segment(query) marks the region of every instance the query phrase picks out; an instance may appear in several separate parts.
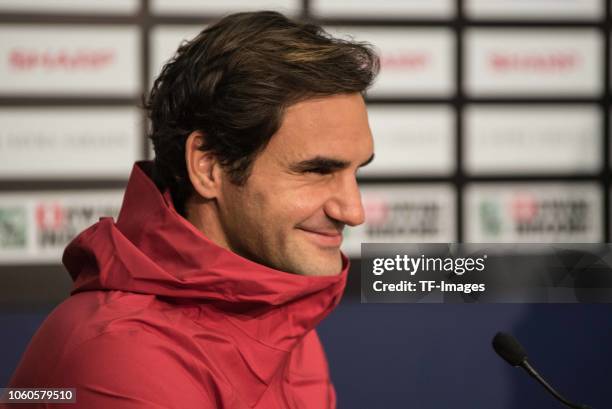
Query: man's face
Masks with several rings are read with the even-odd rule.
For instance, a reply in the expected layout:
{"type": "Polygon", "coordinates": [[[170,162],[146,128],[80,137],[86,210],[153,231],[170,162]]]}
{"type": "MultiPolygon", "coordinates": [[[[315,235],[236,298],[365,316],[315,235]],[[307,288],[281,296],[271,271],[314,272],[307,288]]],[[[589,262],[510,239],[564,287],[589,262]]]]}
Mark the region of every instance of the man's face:
{"type": "Polygon", "coordinates": [[[311,99],[291,106],[286,112],[280,129],[273,136],[264,151],[259,154],[253,164],[252,172],[244,186],[233,185],[225,174],[218,200],[220,223],[224,241],[231,250],[249,259],[276,269],[306,275],[334,275],[341,271],[340,247],[342,239],[342,231],[345,225],[354,226],[364,222],[364,212],[356,179],[356,171],[373,157],[373,143],[363,99],[359,93],[311,99]]]}

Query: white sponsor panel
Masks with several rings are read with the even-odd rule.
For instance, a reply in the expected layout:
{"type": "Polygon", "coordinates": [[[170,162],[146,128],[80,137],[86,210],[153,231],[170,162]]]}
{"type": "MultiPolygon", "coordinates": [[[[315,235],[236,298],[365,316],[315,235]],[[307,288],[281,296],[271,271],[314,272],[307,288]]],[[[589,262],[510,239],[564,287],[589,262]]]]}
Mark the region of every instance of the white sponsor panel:
{"type": "Polygon", "coordinates": [[[379,0],[375,2],[357,2],[353,0],[311,0],[310,5],[310,10],[313,15],[320,17],[349,18],[354,18],[358,17],[369,18],[375,17],[389,19],[414,18],[424,18],[428,17],[439,18],[450,18],[454,16],[456,11],[456,2],[453,0],[379,0]]]}
{"type": "Polygon", "coordinates": [[[60,264],[63,251],[67,244],[83,230],[98,221],[100,217],[118,217],[123,194],[123,190],[100,190],[98,191],[71,191],[47,193],[21,192],[0,194],[0,264],[60,264]]]}
{"type": "Polygon", "coordinates": [[[77,25],[65,26],[3,25],[0,29],[0,95],[31,95],[120,96],[136,96],[140,89],[140,30],[135,26],[94,27],[77,25]]]}
{"type": "Polygon", "coordinates": [[[140,0],[90,0],[86,1],[80,0],[0,0],[0,11],[4,12],[31,13],[50,13],[57,14],[94,13],[117,14],[134,14],[140,7],[140,0]]]}
{"type": "Polygon", "coordinates": [[[467,93],[474,96],[525,95],[560,96],[566,95],[592,97],[602,93],[603,40],[598,30],[585,29],[472,29],[465,33],[465,88],[467,93]]]}
{"type": "Polygon", "coordinates": [[[261,0],[257,1],[249,0],[225,0],[220,2],[207,0],[151,0],[151,9],[154,13],[161,14],[184,15],[203,14],[227,14],[235,12],[266,10],[276,10],[291,15],[299,14],[302,10],[302,0],[261,0]]]}
{"type": "Polygon", "coordinates": [[[467,17],[472,18],[483,18],[506,19],[510,18],[525,19],[603,19],[605,8],[604,0],[565,0],[561,1],[557,0],[464,0],[464,12],[467,17]]]}
{"type": "Polygon", "coordinates": [[[370,164],[359,171],[361,175],[367,176],[374,175],[416,175],[447,174],[453,171],[455,166],[454,138],[455,126],[455,112],[450,106],[384,105],[375,104],[368,106],[369,123],[374,137],[375,145],[375,160],[370,164]]]}
{"type": "Polygon", "coordinates": [[[127,178],[134,161],[140,158],[142,133],[140,125],[142,120],[138,109],[133,107],[77,108],[52,107],[48,108],[0,108],[0,179],[41,178],[68,178],[73,179],[99,177],[127,178]]]}
{"type": "Polygon", "coordinates": [[[597,242],[602,241],[602,191],[596,183],[567,183],[547,183],[475,184],[468,187],[465,192],[464,222],[466,242],[482,243],[491,242],[520,243],[543,243],[556,242],[560,243],[597,242]]]}
{"type": "Polygon", "coordinates": [[[158,26],[152,29],[151,34],[151,51],[149,64],[151,76],[150,83],[160,74],[163,67],[175,54],[180,45],[184,42],[192,39],[207,27],[203,24],[201,25],[186,25],[158,26]]]}
{"type": "Polygon", "coordinates": [[[383,28],[353,27],[325,27],[332,35],[371,43],[380,55],[381,69],[373,87],[368,91],[368,95],[378,97],[451,96],[455,91],[454,71],[455,49],[455,40],[451,30],[444,28],[383,28]]]}
{"type": "Polygon", "coordinates": [[[456,241],[455,202],[455,195],[452,186],[445,184],[419,185],[404,185],[386,184],[384,185],[367,185],[361,186],[362,201],[366,215],[366,220],[364,224],[356,227],[346,227],[344,231],[344,241],[341,249],[350,257],[360,257],[361,243],[391,243],[395,242],[418,243],[451,242],[456,241]]]}
{"type": "Polygon", "coordinates": [[[598,107],[581,105],[564,106],[523,106],[473,105],[466,108],[464,115],[464,134],[465,170],[471,174],[490,173],[574,173],[598,172],[602,167],[601,112],[598,107]]]}

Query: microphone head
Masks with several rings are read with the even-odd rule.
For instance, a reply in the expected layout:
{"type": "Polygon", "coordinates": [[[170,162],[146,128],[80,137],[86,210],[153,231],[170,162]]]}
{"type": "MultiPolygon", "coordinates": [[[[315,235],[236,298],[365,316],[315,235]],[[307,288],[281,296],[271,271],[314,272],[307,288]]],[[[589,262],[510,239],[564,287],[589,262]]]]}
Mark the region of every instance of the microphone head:
{"type": "Polygon", "coordinates": [[[492,344],[494,349],[497,353],[499,355],[512,366],[520,366],[527,358],[527,354],[521,345],[512,335],[502,332],[498,332],[493,339],[492,344]]]}

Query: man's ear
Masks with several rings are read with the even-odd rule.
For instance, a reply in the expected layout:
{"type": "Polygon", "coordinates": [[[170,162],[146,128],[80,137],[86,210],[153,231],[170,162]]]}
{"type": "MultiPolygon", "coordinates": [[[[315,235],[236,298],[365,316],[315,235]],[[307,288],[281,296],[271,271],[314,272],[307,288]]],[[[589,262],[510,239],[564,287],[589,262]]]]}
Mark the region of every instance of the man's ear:
{"type": "Polygon", "coordinates": [[[204,151],[199,149],[204,143],[205,135],[199,131],[194,131],[187,137],[185,148],[185,159],[189,178],[195,191],[201,196],[206,199],[212,199],[217,197],[221,188],[221,168],[215,156],[209,151],[204,151]]]}

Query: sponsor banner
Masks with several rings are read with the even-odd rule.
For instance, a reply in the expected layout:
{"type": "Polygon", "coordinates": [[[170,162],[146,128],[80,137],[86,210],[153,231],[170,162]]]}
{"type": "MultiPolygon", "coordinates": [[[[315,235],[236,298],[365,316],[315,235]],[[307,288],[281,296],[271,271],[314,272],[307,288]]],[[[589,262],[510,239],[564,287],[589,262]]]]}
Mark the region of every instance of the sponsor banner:
{"type": "Polygon", "coordinates": [[[602,114],[598,107],[581,105],[564,106],[499,106],[471,105],[466,108],[464,115],[464,134],[465,170],[469,173],[537,173],[541,172],[556,173],[592,173],[600,171],[602,165],[601,148],[602,150],[601,127],[602,114]]]}
{"type": "Polygon", "coordinates": [[[540,243],[506,244],[458,244],[454,243],[438,244],[399,244],[366,244],[362,245],[361,270],[361,286],[362,302],[475,303],[575,303],[612,302],[612,244],[594,244],[546,244],[540,243]]]}
{"type": "Polygon", "coordinates": [[[387,105],[371,104],[368,108],[369,123],[375,140],[375,160],[369,165],[360,170],[360,174],[365,176],[376,175],[395,175],[448,174],[454,170],[455,164],[454,140],[455,122],[455,112],[450,106],[387,105]]]}
{"type": "Polygon", "coordinates": [[[442,97],[451,96],[455,91],[454,70],[455,48],[455,40],[451,30],[444,28],[425,29],[411,28],[326,27],[332,35],[371,43],[380,55],[381,69],[374,85],[368,92],[369,97],[407,97],[430,96],[442,97]]]}
{"type": "Polygon", "coordinates": [[[401,0],[381,0],[374,2],[356,2],[353,0],[310,0],[310,10],[312,14],[318,17],[337,18],[370,18],[375,17],[389,19],[414,18],[424,18],[428,17],[439,18],[450,18],[454,17],[456,10],[456,2],[452,0],[413,0],[409,1],[401,0]]]}
{"type": "Polygon", "coordinates": [[[133,107],[77,108],[51,108],[0,108],[0,179],[13,179],[28,178],[32,179],[61,178],[79,179],[84,178],[127,178],[134,161],[141,157],[141,133],[140,124],[142,120],[139,111],[133,107]]]}
{"type": "Polygon", "coordinates": [[[506,0],[464,0],[464,13],[469,18],[484,18],[503,19],[514,18],[523,20],[528,19],[600,19],[604,17],[605,13],[605,5],[603,0],[530,0],[526,1],[506,0]]]}
{"type": "Polygon", "coordinates": [[[444,184],[420,185],[409,185],[379,184],[361,186],[361,195],[366,217],[365,223],[359,226],[345,228],[342,250],[351,257],[360,257],[361,243],[369,242],[378,243],[408,242],[417,243],[427,243],[455,241],[456,237],[455,208],[455,194],[452,186],[444,184]]]}
{"type": "Polygon", "coordinates": [[[474,184],[466,188],[464,211],[465,241],[475,243],[493,242],[514,243],[589,243],[603,241],[602,193],[597,183],[567,183],[519,183],[490,185],[486,184],[474,184]]]}
{"type": "Polygon", "coordinates": [[[151,76],[150,83],[152,84],[156,77],[160,74],[163,67],[175,54],[178,48],[183,41],[187,41],[192,39],[205,29],[207,25],[186,25],[158,26],[152,29],[151,34],[151,51],[149,64],[151,76]]]}
{"type": "Polygon", "coordinates": [[[136,13],[140,7],[140,2],[137,0],[100,0],[94,1],[72,0],[30,0],[26,1],[20,0],[0,0],[0,11],[14,13],[33,13],[58,14],[93,13],[116,14],[120,15],[136,13]]]}
{"type": "Polygon", "coordinates": [[[0,28],[0,95],[31,95],[120,96],[136,96],[140,90],[140,37],[139,28],[135,26],[89,27],[79,25],[63,26],[5,25],[0,28]]]}
{"type": "Polygon", "coordinates": [[[123,194],[123,190],[99,190],[97,191],[71,191],[47,193],[21,192],[9,193],[5,192],[0,194],[0,264],[32,264],[41,263],[60,264],[63,250],[67,244],[83,230],[98,221],[100,217],[118,217],[123,194]]]}
{"type": "Polygon", "coordinates": [[[590,29],[469,29],[465,35],[465,88],[467,93],[474,96],[525,95],[562,96],[566,95],[587,97],[596,96],[602,93],[603,40],[598,30],[590,29]]]}
{"type": "Polygon", "coordinates": [[[238,12],[265,10],[275,10],[290,15],[295,15],[302,12],[302,0],[262,0],[258,1],[246,0],[225,0],[221,2],[197,0],[151,0],[151,9],[154,13],[178,15],[182,14],[190,16],[194,14],[213,14],[217,15],[238,12]]]}

